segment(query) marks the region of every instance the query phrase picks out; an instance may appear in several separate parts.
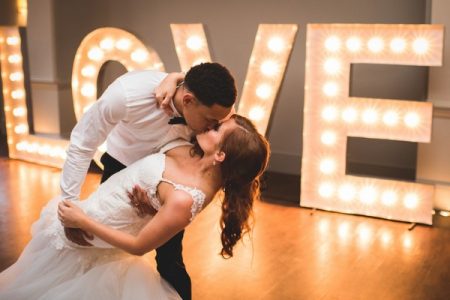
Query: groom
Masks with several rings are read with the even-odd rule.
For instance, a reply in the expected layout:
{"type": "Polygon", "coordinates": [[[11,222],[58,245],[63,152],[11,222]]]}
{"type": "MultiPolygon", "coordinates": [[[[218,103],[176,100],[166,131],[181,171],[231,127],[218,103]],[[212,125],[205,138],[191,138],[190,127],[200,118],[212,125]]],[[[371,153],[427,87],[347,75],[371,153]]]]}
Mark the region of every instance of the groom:
{"type": "MultiPolygon", "coordinates": [[[[66,159],[62,170],[61,179],[62,198],[70,200],[79,200],[80,190],[90,163],[98,147],[106,140],[108,150],[101,158],[104,167],[102,183],[115,173],[136,161],[158,150],[168,142],[178,138],[190,139],[192,135],[211,128],[230,113],[236,98],[236,90],[234,78],[225,67],[217,63],[204,63],[193,67],[186,74],[183,83],[178,86],[170,106],[175,118],[171,118],[159,107],[154,95],[154,90],[168,74],[160,72],[147,70],[126,73],[113,82],[98,100],[83,116],[72,131],[66,159]],[[184,122],[187,126],[178,124],[184,122]]],[[[183,230],[156,250],[157,268],[163,278],[167,280],[177,291],[183,299],[191,299],[191,281],[184,264],[182,256],[182,248],[183,230]]],[[[65,228],[66,236],[72,241],[82,245],[89,245],[81,230],[65,228]]],[[[177,81],[177,74],[172,80],[177,81]]]]}

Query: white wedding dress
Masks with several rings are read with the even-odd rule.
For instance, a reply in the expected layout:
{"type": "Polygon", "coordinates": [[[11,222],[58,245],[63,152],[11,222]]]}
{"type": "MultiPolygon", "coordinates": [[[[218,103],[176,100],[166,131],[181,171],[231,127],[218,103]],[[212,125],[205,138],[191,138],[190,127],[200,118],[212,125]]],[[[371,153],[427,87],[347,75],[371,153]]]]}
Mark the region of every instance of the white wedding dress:
{"type": "MultiPolygon", "coordinates": [[[[175,290],[166,282],[159,275],[144,257],[133,256],[113,247],[96,237],[91,242],[95,247],[82,247],[67,240],[60,222],[57,217],[57,206],[61,197],[55,197],[42,209],[40,218],[32,226],[32,238],[21,254],[17,262],[0,274],[0,300],[27,299],[62,299],[91,299],[100,300],[127,299],[133,300],[146,299],[180,299],[175,290]]],[[[152,206],[158,210],[161,206],[156,194],[158,184],[163,181],[170,183],[177,189],[183,190],[190,194],[194,200],[191,212],[193,218],[201,211],[206,195],[198,189],[177,184],[163,178],[166,155],[162,152],[145,157],[113,176],[105,182],[87,199],[76,203],[92,218],[113,228],[135,235],[152,217],[139,218],[126,195],[136,183],[148,191],[152,206]]],[[[164,151],[186,142],[179,142],[165,147],[164,151]]]]}

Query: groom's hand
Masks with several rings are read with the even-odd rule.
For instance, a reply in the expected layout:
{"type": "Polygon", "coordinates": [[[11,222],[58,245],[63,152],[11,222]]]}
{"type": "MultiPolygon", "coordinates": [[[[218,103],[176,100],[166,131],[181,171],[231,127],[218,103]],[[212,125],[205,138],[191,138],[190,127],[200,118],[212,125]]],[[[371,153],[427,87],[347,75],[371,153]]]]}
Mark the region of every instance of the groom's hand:
{"type": "Polygon", "coordinates": [[[86,240],[87,239],[92,240],[93,236],[91,235],[79,228],[72,228],[64,227],[64,231],[67,238],[68,239],[74,243],[75,243],[82,246],[91,246],[93,245],[86,240]]]}
{"type": "Polygon", "coordinates": [[[129,190],[127,193],[130,200],[130,204],[136,209],[136,212],[139,217],[143,217],[146,215],[155,215],[158,211],[152,207],[150,203],[150,200],[148,196],[146,191],[139,186],[137,185],[135,186],[134,186],[131,192],[129,190]]]}

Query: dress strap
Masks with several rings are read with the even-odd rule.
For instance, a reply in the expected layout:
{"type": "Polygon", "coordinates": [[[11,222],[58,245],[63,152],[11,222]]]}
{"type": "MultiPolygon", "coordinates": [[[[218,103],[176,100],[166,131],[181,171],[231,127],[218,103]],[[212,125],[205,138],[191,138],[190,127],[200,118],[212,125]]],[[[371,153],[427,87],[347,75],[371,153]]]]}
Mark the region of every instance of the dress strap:
{"type": "Polygon", "coordinates": [[[206,196],[202,191],[196,188],[191,187],[176,183],[168,179],[162,178],[161,177],[161,181],[164,182],[171,184],[174,188],[176,190],[181,190],[186,192],[190,194],[194,201],[193,202],[191,209],[191,216],[190,221],[192,221],[198,213],[202,210],[206,196]]]}

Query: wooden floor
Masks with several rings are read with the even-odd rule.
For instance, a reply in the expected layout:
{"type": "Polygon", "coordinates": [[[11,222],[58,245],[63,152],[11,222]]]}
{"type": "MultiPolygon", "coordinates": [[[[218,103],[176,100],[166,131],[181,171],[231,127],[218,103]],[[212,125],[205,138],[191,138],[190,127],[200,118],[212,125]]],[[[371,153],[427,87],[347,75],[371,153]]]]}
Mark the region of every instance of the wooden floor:
{"type": "MultiPolygon", "coordinates": [[[[419,226],[408,232],[408,224],[371,218],[319,211],[313,213],[308,209],[265,202],[257,202],[255,210],[256,221],[252,238],[237,247],[234,258],[225,261],[218,254],[220,249],[218,219],[220,211],[218,203],[212,203],[187,230],[184,242],[184,255],[188,269],[193,281],[193,299],[205,299],[396,299],[450,299],[450,230],[438,227],[419,226]]],[[[30,237],[29,229],[32,222],[38,218],[41,207],[59,192],[59,170],[24,162],[0,158],[0,270],[5,269],[15,261],[30,237]]],[[[84,197],[98,185],[99,175],[90,173],[83,188],[84,197]]],[[[148,259],[153,260],[151,253],[148,259]]]]}

